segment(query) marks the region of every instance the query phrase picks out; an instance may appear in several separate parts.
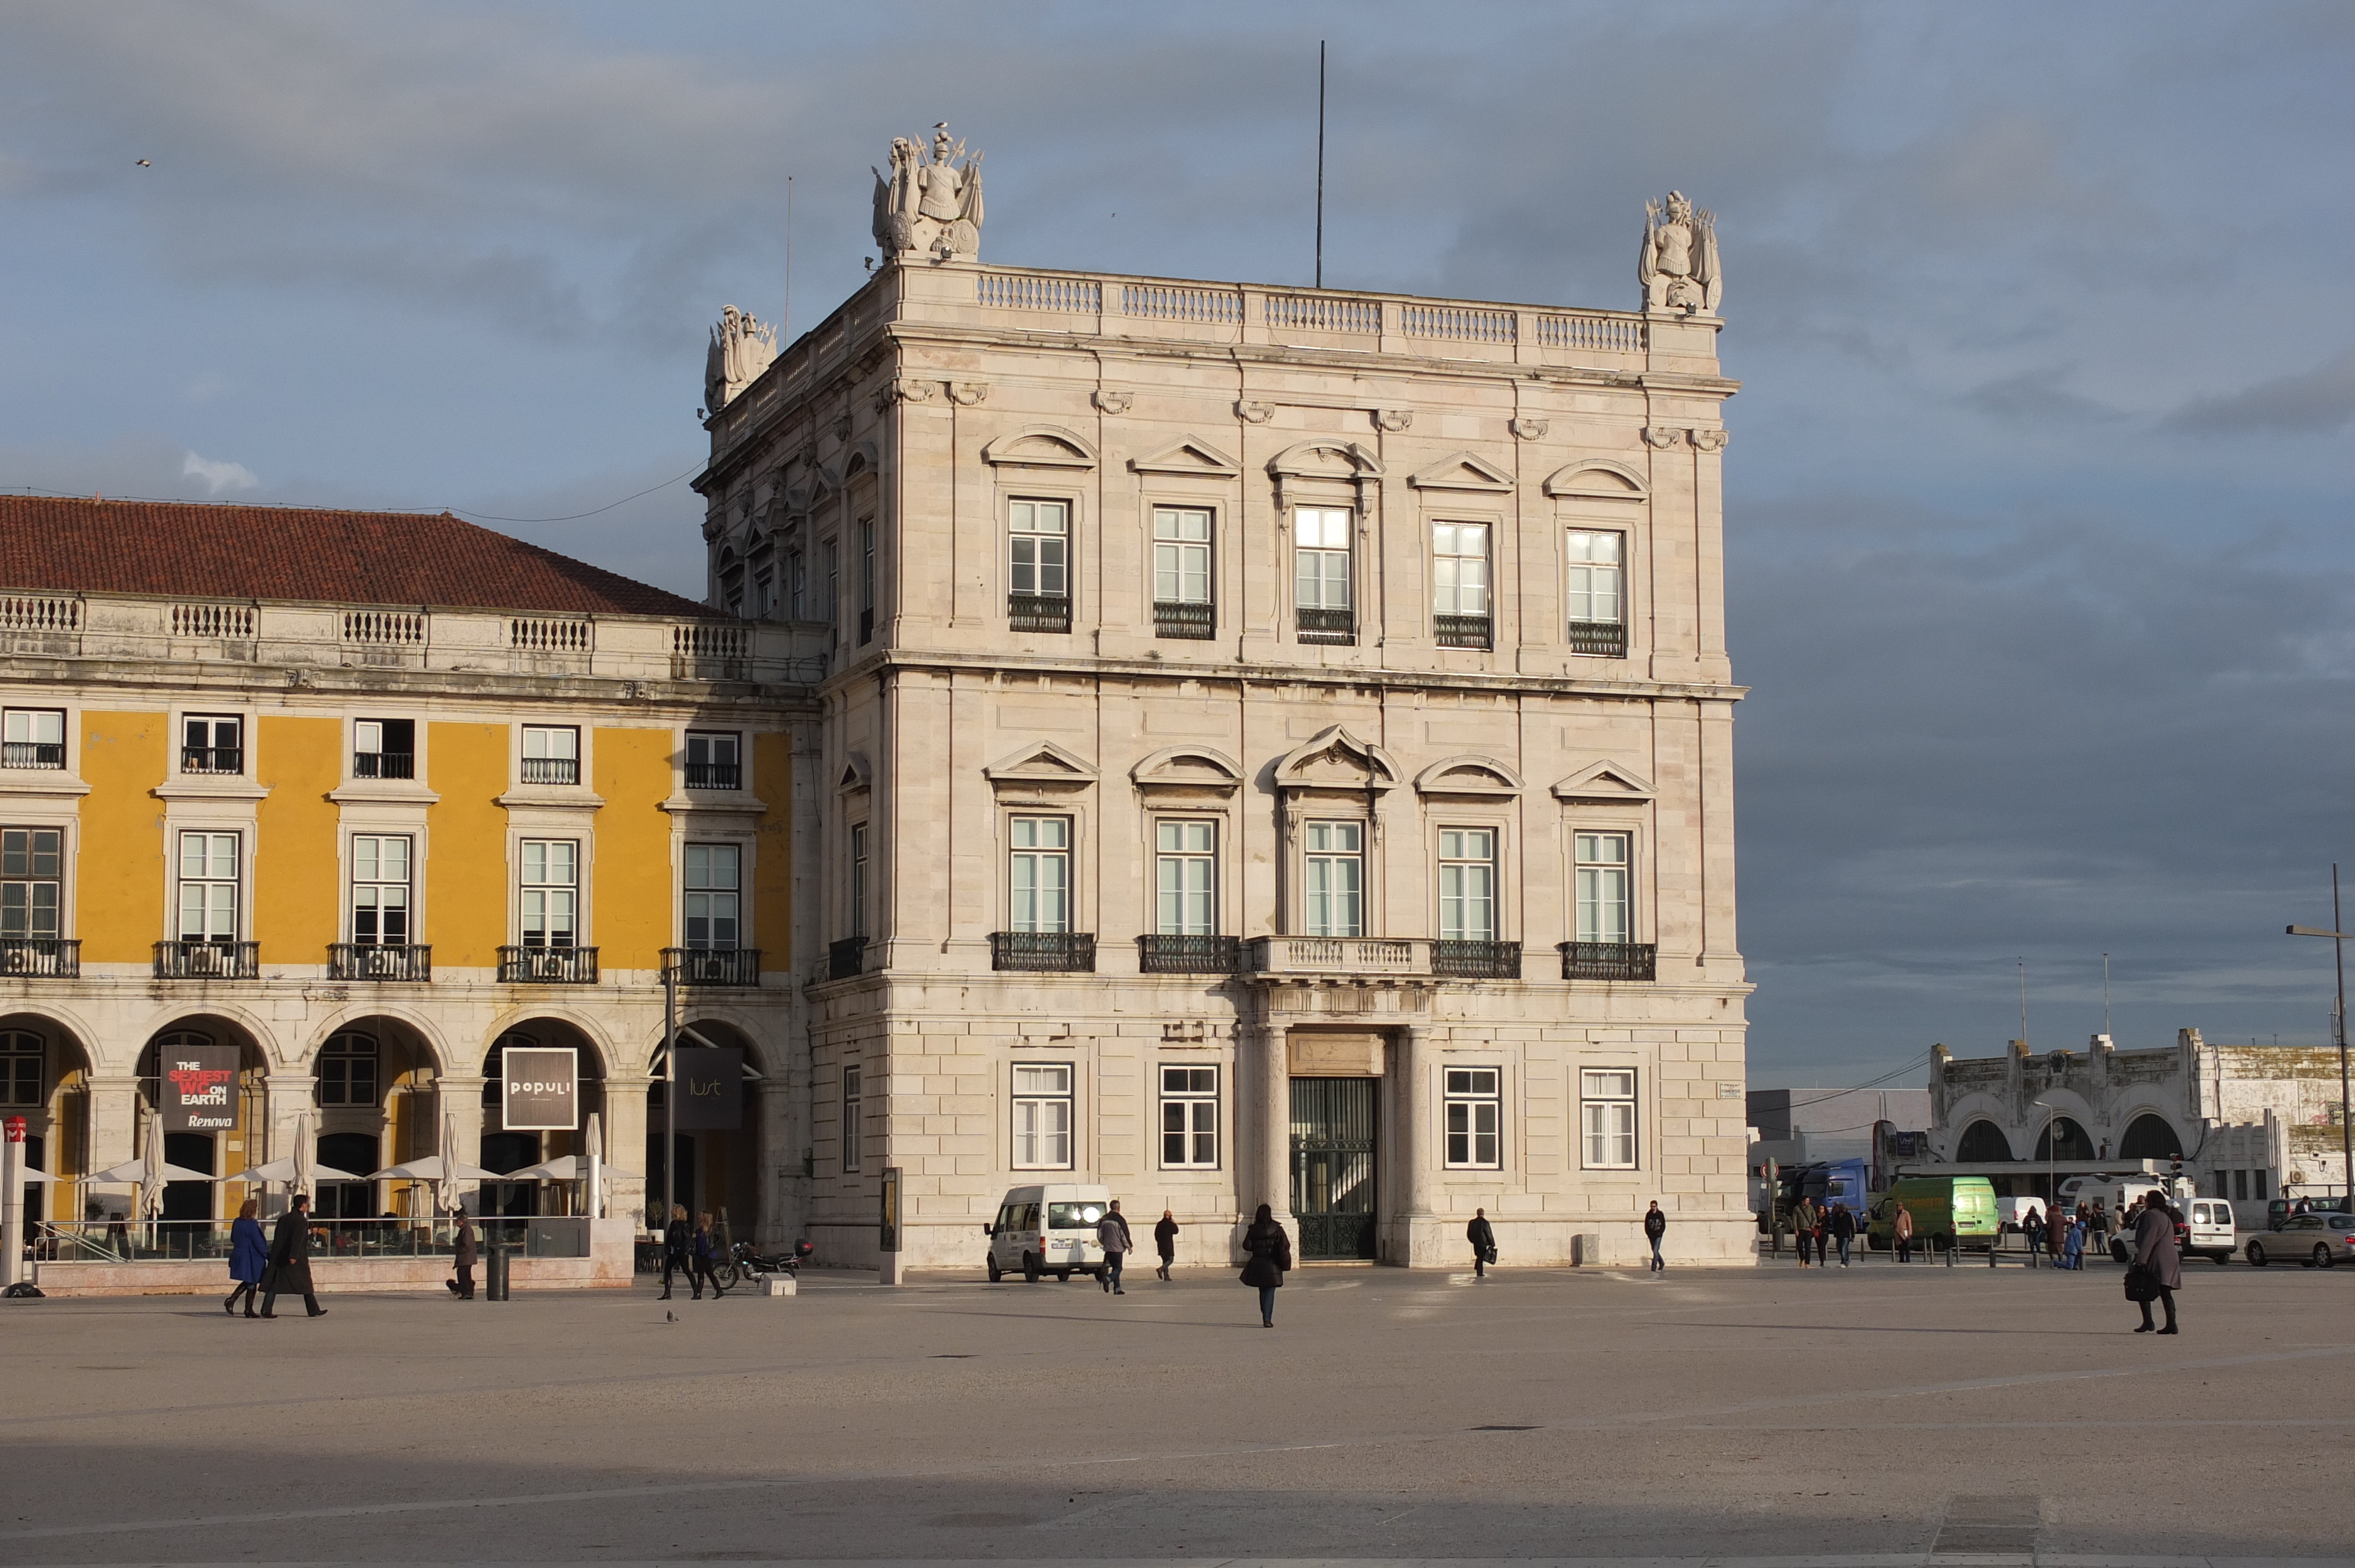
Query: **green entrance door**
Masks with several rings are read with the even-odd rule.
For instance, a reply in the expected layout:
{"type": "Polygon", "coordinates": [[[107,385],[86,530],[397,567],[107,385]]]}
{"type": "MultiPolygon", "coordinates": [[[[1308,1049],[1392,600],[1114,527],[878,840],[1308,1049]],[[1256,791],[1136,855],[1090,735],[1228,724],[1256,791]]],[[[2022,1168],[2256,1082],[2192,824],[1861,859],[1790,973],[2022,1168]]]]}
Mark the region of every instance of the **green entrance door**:
{"type": "Polygon", "coordinates": [[[1372,1259],[1375,1255],[1375,1194],[1378,1078],[1291,1078],[1291,1204],[1299,1226],[1303,1259],[1372,1259]]]}

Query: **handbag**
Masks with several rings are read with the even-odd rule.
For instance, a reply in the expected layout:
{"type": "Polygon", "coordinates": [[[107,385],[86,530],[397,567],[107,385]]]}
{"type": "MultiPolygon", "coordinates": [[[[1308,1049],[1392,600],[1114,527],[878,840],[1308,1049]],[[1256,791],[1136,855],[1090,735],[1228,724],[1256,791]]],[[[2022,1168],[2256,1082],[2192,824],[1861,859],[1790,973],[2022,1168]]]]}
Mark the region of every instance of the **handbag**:
{"type": "Polygon", "coordinates": [[[2160,1288],[2156,1273],[2147,1265],[2135,1264],[2128,1268],[2124,1277],[2124,1291],[2126,1300],[2137,1303],[2147,1303],[2158,1298],[2160,1288]]]}
{"type": "Polygon", "coordinates": [[[1493,1242],[1483,1247],[1483,1259],[1486,1264],[1493,1265],[1498,1261],[1498,1248],[1493,1242]]]}

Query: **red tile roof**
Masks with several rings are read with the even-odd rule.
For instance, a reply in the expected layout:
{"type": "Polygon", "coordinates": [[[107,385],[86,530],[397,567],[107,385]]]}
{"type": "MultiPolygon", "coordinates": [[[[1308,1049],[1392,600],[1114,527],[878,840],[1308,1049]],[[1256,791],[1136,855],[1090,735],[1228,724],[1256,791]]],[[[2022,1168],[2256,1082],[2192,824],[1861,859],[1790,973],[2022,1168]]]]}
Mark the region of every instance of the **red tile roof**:
{"type": "Polygon", "coordinates": [[[442,514],[379,513],[183,503],[124,502],[0,495],[0,588],[462,608],[517,611],[715,618],[719,613],[694,601],[442,514]]]}

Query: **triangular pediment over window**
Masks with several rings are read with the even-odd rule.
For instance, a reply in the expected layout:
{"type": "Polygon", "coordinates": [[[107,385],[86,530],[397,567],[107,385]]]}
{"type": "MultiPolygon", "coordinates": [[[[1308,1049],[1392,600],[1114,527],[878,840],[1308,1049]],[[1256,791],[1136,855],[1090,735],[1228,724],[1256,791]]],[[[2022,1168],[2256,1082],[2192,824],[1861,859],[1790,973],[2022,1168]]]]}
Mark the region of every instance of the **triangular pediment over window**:
{"type": "Polygon", "coordinates": [[[1631,501],[1641,501],[1648,495],[1645,481],[1636,470],[1611,459],[1586,459],[1561,468],[1544,482],[1543,490],[1549,497],[1631,501]]]}
{"type": "Polygon", "coordinates": [[[1384,790],[1395,788],[1401,779],[1398,768],[1384,749],[1354,737],[1345,726],[1331,726],[1295,748],[1277,764],[1274,781],[1279,789],[1335,789],[1384,790]]]}
{"type": "Polygon", "coordinates": [[[1554,784],[1550,792],[1559,800],[1614,800],[1626,801],[1647,800],[1654,797],[1654,788],[1643,775],[1619,763],[1606,759],[1593,764],[1554,784]]]}
{"type": "Polygon", "coordinates": [[[1092,784],[1099,778],[1095,767],[1052,742],[1041,741],[1027,746],[983,769],[986,778],[996,783],[1079,786],[1092,784]]]}
{"type": "Polygon", "coordinates": [[[1189,436],[1146,455],[1131,459],[1127,466],[1135,472],[1231,479],[1240,473],[1240,464],[1210,443],[1189,436]]]}
{"type": "Polygon", "coordinates": [[[1524,787],[1518,774],[1501,762],[1482,757],[1464,756],[1446,759],[1424,769],[1414,780],[1417,791],[1424,795],[1474,796],[1503,799],[1517,796],[1524,787]]]}
{"type": "Polygon", "coordinates": [[[1407,482],[1415,488],[1491,493],[1509,492],[1515,487],[1511,476],[1471,451],[1460,451],[1410,476],[1407,482]]]}
{"type": "Polygon", "coordinates": [[[871,768],[868,758],[863,753],[853,752],[848,755],[837,779],[837,788],[838,794],[868,789],[871,783],[871,768]]]}
{"type": "Polygon", "coordinates": [[[1002,436],[983,448],[984,461],[996,465],[1082,469],[1097,466],[1096,449],[1086,439],[1064,428],[1037,423],[1002,436]]]}

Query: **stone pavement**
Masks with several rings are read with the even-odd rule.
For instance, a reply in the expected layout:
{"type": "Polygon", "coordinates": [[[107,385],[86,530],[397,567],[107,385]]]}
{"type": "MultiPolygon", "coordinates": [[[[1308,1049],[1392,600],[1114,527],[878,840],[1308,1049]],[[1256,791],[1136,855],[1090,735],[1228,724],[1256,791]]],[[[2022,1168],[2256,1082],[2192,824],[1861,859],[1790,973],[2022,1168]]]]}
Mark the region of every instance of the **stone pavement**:
{"type": "Polygon", "coordinates": [[[2355,1425],[2355,1271],[2188,1267],[2181,1337],[2135,1336],[2116,1274],[1897,1266],[1877,1258],[1850,1270],[1546,1271],[1469,1277],[1344,1267],[1295,1272],[1268,1332],[1231,1271],[1136,1282],[1119,1298],[1087,1285],[927,1277],[892,1291],[851,1275],[814,1274],[797,1298],[654,1301],[651,1287],[464,1303],[414,1296],[337,1296],[326,1319],[247,1322],[190,1298],[0,1302],[0,1563],[864,1561],[873,1563],[1435,1561],[2084,1564],[2355,1558],[2342,1463],[2355,1425]]]}

